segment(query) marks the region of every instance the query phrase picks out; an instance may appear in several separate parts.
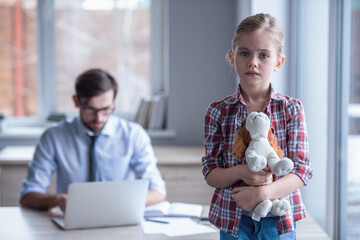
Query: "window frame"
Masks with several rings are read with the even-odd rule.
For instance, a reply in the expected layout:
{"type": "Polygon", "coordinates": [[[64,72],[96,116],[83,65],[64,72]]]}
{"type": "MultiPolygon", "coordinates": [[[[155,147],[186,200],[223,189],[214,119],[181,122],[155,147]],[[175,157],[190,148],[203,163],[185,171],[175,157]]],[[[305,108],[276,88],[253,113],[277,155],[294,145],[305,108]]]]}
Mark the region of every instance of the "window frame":
{"type": "Polygon", "coordinates": [[[347,141],[349,130],[349,126],[348,122],[349,118],[348,108],[349,104],[350,68],[351,26],[351,0],[331,0],[330,5],[330,21],[330,26],[332,26],[330,30],[330,61],[329,65],[330,73],[330,84],[329,95],[335,97],[329,98],[329,106],[336,106],[333,108],[329,108],[329,132],[330,136],[329,151],[329,159],[330,173],[328,178],[331,183],[328,188],[329,192],[328,196],[330,200],[328,207],[329,212],[328,231],[332,231],[332,235],[333,239],[346,239],[347,225],[347,160],[348,145],[347,141]]]}
{"type": "Polygon", "coordinates": [[[37,6],[38,18],[37,22],[38,30],[38,46],[38,54],[39,58],[38,63],[38,90],[39,94],[38,105],[38,111],[39,109],[38,117],[43,121],[45,121],[46,115],[50,113],[56,111],[56,89],[56,65],[55,58],[56,60],[55,49],[55,30],[54,7],[54,1],[37,0],[37,6]]]}

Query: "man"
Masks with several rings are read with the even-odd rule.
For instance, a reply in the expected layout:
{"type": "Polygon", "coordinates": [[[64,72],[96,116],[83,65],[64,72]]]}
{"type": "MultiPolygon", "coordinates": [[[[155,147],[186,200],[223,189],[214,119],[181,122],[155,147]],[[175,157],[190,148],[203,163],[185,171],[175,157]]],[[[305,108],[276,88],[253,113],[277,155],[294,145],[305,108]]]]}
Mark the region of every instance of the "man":
{"type": "Polygon", "coordinates": [[[75,86],[77,94],[72,97],[76,107],[80,109],[80,116],[70,122],[64,121],[44,132],[40,139],[35,152],[33,160],[29,166],[28,175],[23,184],[20,201],[21,206],[46,210],[58,206],[64,211],[66,205],[68,185],[73,182],[100,181],[114,181],[126,179],[132,171],[136,178],[149,179],[149,189],[146,204],[151,205],[164,200],[166,193],[165,184],[156,165],[156,161],[149,137],[139,125],[111,115],[113,111],[117,89],[117,84],[114,78],[104,70],[98,69],[91,69],[78,76],[75,86]],[[46,187],[49,186],[54,172],[56,172],[57,180],[56,184],[57,194],[46,193],[46,187]],[[93,151],[90,146],[94,146],[93,151]],[[92,158],[97,160],[88,160],[92,158]]]}

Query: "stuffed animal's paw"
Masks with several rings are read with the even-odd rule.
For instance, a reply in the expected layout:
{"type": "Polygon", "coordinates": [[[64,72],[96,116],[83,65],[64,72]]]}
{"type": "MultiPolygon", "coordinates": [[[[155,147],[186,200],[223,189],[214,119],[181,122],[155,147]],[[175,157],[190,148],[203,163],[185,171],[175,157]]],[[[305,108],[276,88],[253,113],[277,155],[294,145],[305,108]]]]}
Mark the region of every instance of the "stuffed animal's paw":
{"type": "Polygon", "coordinates": [[[281,158],[271,169],[271,171],[277,176],[282,176],[287,174],[293,169],[294,165],[292,161],[288,158],[281,158]]]}
{"type": "Polygon", "coordinates": [[[282,216],[286,214],[290,209],[290,202],[287,200],[283,200],[275,199],[274,201],[273,199],[271,213],[276,216],[282,216]]]}
{"type": "Polygon", "coordinates": [[[261,155],[250,154],[248,155],[247,156],[246,161],[250,170],[254,172],[258,172],[266,167],[267,163],[267,161],[265,157],[261,155]]]}
{"type": "Polygon", "coordinates": [[[269,200],[265,200],[261,202],[254,208],[252,216],[252,220],[253,219],[257,221],[260,221],[260,218],[265,217],[271,211],[272,207],[272,202],[269,200]]]}

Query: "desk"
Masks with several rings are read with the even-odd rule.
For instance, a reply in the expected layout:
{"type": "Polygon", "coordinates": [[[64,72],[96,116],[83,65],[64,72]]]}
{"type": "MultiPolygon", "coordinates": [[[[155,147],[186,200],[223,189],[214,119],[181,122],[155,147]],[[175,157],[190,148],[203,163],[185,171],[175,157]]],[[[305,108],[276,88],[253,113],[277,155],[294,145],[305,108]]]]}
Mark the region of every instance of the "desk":
{"type": "MultiPolygon", "coordinates": [[[[52,214],[50,211],[46,212],[37,210],[25,209],[18,207],[0,207],[0,239],[4,239],[41,240],[45,239],[58,240],[69,240],[73,239],[80,240],[84,239],[89,240],[95,239],[93,240],[103,239],[110,240],[114,239],[119,240],[161,240],[165,239],[178,240],[185,240],[189,239],[196,240],[204,239],[211,240],[219,240],[219,232],[204,234],[175,237],[171,238],[161,234],[144,234],[140,225],[106,228],[75,230],[65,231],[61,229],[51,221],[52,214]]],[[[330,238],[310,216],[297,222],[297,240],[330,240],[330,238]]],[[[209,210],[205,206],[204,211],[209,210]]]]}
{"type": "MultiPolygon", "coordinates": [[[[18,202],[22,185],[23,179],[26,178],[28,165],[32,158],[35,151],[35,146],[7,146],[0,151],[0,206],[17,206],[20,204],[18,202]]],[[[55,193],[55,178],[53,178],[51,186],[48,188],[48,192],[55,193]]]]}
{"type": "Polygon", "coordinates": [[[105,228],[74,230],[65,231],[61,229],[51,221],[52,213],[35,210],[19,208],[20,207],[0,207],[0,239],[44,240],[76,240],[98,240],[102,239],[111,240],[161,240],[165,239],[178,240],[185,240],[189,239],[196,240],[204,239],[211,240],[219,240],[219,235],[218,231],[213,233],[193,235],[177,237],[168,237],[162,234],[144,234],[140,225],[139,225],[105,228]]]}
{"type": "Polygon", "coordinates": [[[22,181],[26,176],[28,163],[31,161],[35,148],[32,146],[23,146],[21,147],[5,147],[0,153],[0,206],[5,206],[18,205],[18,201],[21,187],[22,185],[22,181]]]}
{"type": "MultiPolygon", "coordinates": [[[[140,226],[135,226],[118,228],[98,229],[75,231],[71,234],[60,230],[49,220],[49,213],[12,207],[6,208],[0,206],[0,239],[42,239],[41,236],[45,239],[66,239],[80,239],[148,239],[167,239],[162,235],[144,235],[140,226]],[[26,237],[20,237],[28,233],[32,233],[26,237]],[[5,233],[10,237],[1,237],[5,233]],[[107,238],[99,238],[103,234],[107,238]],[[16,234],[13,238],[10,234],[16,234]],[[56,232],[56,237],[52,235],[56,232]]],[[[159,161],[159,168],[167,184],[168,195],[167,200],[172,201],[190,202],[208,205],[211,199],[213,189],[206,185],[201,173],[201,158],[204,151],[202,147],[185,147],[155,146],[154,149],[159,161]]],[[[34,150],[34,146],[10,146],[3,149],[0,153],[0,205],[5,206],[14,206],[18,205],[18,199],[22,181],[26,174],[27,165],[32,159],[32,155],[34,150]]],[[[297,222],[297,237],[301,240],[331,240],[313,218],[309,217],[297,222]]],[[[186,238],[170,238],[173,239],[219,239],[218,234],[214,237],[206,235],[193,236],[186,238]]]]}
{"type": "Polygon", "coordinates": [[[205,151],[204,147],[190,146],[154,146],[155,155],[158,159],[158,167],[167,186],[167,200],[174,202],[184,202],[195,203],[205,205],[209,205],[213,195],[214,189],[209,186],[204,179],[202,172],[201,160],[205,151]]]}

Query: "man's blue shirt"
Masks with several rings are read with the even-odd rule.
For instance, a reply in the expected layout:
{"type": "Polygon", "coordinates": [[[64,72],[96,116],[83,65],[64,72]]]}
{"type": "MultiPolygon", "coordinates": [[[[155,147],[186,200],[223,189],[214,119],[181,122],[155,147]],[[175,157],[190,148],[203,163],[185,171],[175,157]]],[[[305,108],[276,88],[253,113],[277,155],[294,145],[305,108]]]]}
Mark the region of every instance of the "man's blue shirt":
{"type": "MultiPolygon", "coordinates": [[[[24,180],[23,186],[21,192],[21,197],[30,192],[35,192],[46,193],[46,188],[50,185],[53,173],[56,173],[56,193],[67,193],[68,184],[75,182],[85,182],[89,180],[89,156],[90,136],[94,134],[84,126],[78,117],[71,121],[64,121],[53,127],[47,129],[41,137],[37,145],[33,160],[29,165],[27,179],[24,180]]],[[[101,132],[96,143],[95,149],[97,157],[97,165],[100,181],[110,181],[125,180],[134,173],[136,179],[149,179],[149,188],[154,189],[166,195],[165,184],[157,167],[157,161],[149,137],[143,128],[139,125],[111,115],[101,132]]]]}

